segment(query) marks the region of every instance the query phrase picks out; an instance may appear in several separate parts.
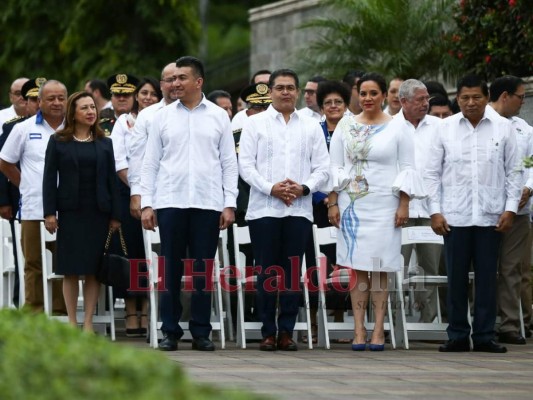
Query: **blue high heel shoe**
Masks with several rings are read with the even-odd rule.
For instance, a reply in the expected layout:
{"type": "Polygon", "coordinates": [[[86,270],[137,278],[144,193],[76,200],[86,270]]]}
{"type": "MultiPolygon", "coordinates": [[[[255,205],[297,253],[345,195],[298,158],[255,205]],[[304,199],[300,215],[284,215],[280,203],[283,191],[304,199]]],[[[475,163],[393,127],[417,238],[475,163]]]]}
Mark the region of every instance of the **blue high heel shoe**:
{"type": "Polygon", "coordinates": [[[361,343],[363,344],[352,344],[351,347],[353,351],[365,351],[366,349],[366,343],[361,343]]]}
{"type": "Polygon", "coordinates": [[[368,346],[370,351],[384,351],[385,344],[374,344],[370,343],[368,346]]]}

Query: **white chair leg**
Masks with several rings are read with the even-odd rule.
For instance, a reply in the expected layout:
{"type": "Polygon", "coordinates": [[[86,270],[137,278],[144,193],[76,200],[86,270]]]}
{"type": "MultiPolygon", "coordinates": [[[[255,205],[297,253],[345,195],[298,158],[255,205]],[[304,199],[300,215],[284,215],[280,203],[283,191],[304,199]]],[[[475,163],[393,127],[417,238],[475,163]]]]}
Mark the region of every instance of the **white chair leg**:
{"type": "Polygon", "coordinates": [[[238,290],[238,308],[237,331],[237,345],[244,349],[246,348],[245,328],[244,311],[244,307],[243,303],[244,301],[244,297],[241,284],[238,282],[239,285],[238,290]]]}

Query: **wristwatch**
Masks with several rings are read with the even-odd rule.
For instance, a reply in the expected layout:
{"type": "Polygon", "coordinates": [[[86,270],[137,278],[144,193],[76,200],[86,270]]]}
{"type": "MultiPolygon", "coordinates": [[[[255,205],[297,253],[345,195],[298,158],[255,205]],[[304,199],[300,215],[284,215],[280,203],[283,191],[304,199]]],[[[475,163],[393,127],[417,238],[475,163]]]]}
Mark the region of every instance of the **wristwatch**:
{"type": "Polygon", "coordinates": [[[302,185],[303,191],[303,196],[308,196],[310,194],[310,190],[308,186],[304,185],[302,185]]]}

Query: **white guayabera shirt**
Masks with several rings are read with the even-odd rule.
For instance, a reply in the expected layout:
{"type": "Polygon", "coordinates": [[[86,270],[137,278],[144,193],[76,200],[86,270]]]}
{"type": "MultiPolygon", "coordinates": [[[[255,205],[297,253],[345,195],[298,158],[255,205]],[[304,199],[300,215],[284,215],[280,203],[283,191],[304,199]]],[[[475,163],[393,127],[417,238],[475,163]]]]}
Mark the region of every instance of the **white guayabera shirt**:
{"type": "Polygon", "coordinates": [[[495,226],[504,210],[516,213],[522,190],[522,172],[521,161],[518,157],[516,139],[510,121],[489,110],[475,128],[460,112],[441,121],[436,137],[430,149],[430,154],[424,175],[424,179],[430,199],[430,215],[442,213],[450,226],[495,226]]]}

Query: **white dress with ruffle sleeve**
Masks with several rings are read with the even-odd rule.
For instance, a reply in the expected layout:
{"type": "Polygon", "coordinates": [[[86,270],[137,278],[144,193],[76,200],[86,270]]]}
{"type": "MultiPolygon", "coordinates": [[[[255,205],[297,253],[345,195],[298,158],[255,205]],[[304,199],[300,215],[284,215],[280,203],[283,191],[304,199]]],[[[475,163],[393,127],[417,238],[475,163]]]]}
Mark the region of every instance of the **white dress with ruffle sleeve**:
{"type": "Polygon", "coordinates": [[[330,178],[330,189],[339,192],[338,202],[341,218],[340,228],[337,234],[337,265],[359,270],[391,272],[398,271],[402,267],[401,246],[401,228],[394,228],[395,216],[399,203],[399,192],[403,191],[412,198],[423,198],[427,195],[421,178],[414,168],[414,146],[412,136],[404,132],[394,120],[381,125],[365,125],[355,121],[354,117],[346,116],[338,124],[332,138],[330,150],[331,165],[330,178]]]}

